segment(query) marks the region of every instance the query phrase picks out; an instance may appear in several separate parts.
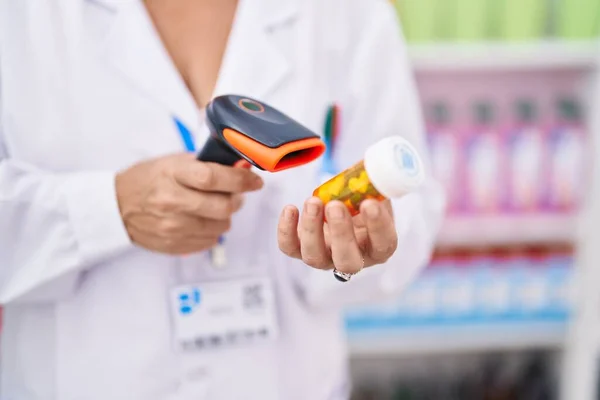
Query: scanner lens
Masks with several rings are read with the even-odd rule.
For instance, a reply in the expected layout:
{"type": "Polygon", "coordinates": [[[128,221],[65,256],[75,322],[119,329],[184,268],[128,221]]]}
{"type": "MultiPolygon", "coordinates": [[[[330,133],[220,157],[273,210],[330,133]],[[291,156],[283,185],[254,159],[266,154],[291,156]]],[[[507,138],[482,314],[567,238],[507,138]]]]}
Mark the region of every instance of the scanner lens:
{"type": "Polygon", "coordinates": [[[248,99],[243,99],[239,100],[239,106],[243,109],[250,112],[257,113],[261,113],[265,111],[264,106],[261,104],[255,101],[248,99]]]}

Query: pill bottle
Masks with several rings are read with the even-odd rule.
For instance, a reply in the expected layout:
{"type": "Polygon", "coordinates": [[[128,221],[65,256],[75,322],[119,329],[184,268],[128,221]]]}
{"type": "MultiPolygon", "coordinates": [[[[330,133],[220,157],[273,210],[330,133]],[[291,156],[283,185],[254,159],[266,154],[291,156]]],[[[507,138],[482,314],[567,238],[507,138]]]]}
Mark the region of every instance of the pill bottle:
{"type": "Polygon", "coordinates": [[[398,136],[392,136],[383,139],[366,149],[364,159],[330,179],[314,190],[313,195],[321,199],[324,204],[334,200],[342,201],[353,216],[360,212],[360,204],[365,200],[370,199],[381,200],[401,197],[417,189],[424,181],[424,173],[422,161],[417,152],[411,144],[403,138],[398,136]]]}

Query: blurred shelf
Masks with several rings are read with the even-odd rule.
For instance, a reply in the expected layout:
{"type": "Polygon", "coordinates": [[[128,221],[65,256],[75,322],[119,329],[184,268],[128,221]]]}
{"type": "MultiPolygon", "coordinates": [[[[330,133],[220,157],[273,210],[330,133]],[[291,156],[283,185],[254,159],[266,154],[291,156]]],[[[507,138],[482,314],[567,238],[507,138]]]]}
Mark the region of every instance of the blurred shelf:
{"type": "Polygon", "coordinates": [[[571,243],[575,241],[576,231],[576,217],[572,215],[541,214],[541,215],[511,215],[448,217],[445,222],[439,235],[437,243],[440,247],[474,246],[524,244],[571,243]]]}
{"type": "Polygon", "coordinates": [[[507,70],[512,69],[521,70],[594,68],[600,64],[600,41],[549,41],[526,43],[483,42],[479,43],[447,43],[421,44],[409,46],[409,55],[417,71],[489,70],[507,70]]]}
{"type": "Polygon", "coordinates": [[[419,328],[407,329],[402,331],[378,333],[358,333],[349,335],[350,354],[354,357],[389,357],[437,354],[451,354],[477,352],[514,351],[529,349],[559,349],[565,344],[566,332],[566,324],[557,322],[542,322],[522,325],[498,325],[467,326],[455,327],[419,328]]]}

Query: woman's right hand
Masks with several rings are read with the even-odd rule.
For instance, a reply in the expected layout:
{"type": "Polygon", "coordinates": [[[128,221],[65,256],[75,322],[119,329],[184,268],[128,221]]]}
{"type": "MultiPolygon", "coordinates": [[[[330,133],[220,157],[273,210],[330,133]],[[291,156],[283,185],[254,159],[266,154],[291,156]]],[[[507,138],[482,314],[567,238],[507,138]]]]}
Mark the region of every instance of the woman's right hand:
{"type": "Polygon", "coordinates": [[[263,185],[262,179],[247,168],[236,168],[198,161],[192,154],[182,154],[155,159],[137,164],[118,174],[116,180],[116,191],[122,219],[131,239],[135,244],[150,250],[169,254],[180,255],[198,252],[214,247],[219,237],[230,229],[232,215],[242,207],[242,193],[259,190],[263,185]]]}

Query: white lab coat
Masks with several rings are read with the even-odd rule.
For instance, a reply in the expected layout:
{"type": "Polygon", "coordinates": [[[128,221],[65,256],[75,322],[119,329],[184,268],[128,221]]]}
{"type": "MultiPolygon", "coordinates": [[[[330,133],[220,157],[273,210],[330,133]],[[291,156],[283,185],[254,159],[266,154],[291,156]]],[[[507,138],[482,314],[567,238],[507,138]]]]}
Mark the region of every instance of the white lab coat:
{"type": "MultiPolygon", "coordinates": [[[[172,119],[177,117],[192,130],[199,145],[206,139],[206,128],[191,96],[168,57],[140,0],[0,0],[0,302],[6,307],[1,352],[3,400],[132,400],[195,399],[228,400],[331,400],[348,398],[349,382],[341,307],[349,303],[397,295],[427,262],[444,206],[439,186],[430,179],[420,192],[395,202],[400,241],[397,253],[387,264],[364,271],[347,284],[337,283],[330,272],[315,271],[279,253],[275,227],[282,207],[288,203],[301,204],[317,183],[319,162],[295,170],[265,175],[266,188],[249,196],[227,236],[228,267],[216,271],[204,253],[182,258],[152,253],[132,245],[120,219],[114,188],[115,172],[142,160],[184,150],[172,119]],[[228,280],[259,273],[269,274],[275,282],[281,338],[262,345],[182,355],[173,350],[167,295],[178,283],[228,280]]],[[[342,105],[343,123],[338,154],[338,165],[345,167],[360,159],[367,145],[389,134],[403,134],[424,152],[423,132],[416,94],[393,8],[384,0],[241,0],[215,92],[250,95],[277,107],[320,133],[328,104],[335,101],[342,105]]]]}

